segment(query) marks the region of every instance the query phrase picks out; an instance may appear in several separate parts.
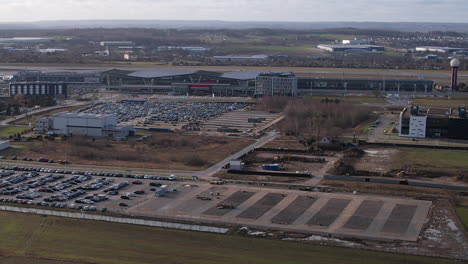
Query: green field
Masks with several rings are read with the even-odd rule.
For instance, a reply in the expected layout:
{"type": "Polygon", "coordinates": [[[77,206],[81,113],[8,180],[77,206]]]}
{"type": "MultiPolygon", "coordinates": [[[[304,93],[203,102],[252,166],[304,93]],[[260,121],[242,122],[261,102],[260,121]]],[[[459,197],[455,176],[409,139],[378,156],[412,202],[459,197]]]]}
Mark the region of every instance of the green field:
{"type": "Polygon", "coordinates": [[[316,99],[320,99],[320,100],[328,98],[329,99],[333,100],[337,99],[341,101],[350,102],[362,103],[373,104],[385,104],[387,103],[383,97],[379,97],[359,96],[311,96],[311,98],[316,99]]]}
{"type": "MultiPolygon", "coordinates": [[[[435,263],[442,264],[455,262],[446,260],[344,248],[331,247],[301,243],[241,237],[233,235],[221,235],[183,231],[91,221],[4,212],[0,212],[0,255],[7,256],[53,259],[91,263],[109,264],[178,263],[188,264],[192,263],[209,264],[221,263],[226,264],[250,263],[255,264],[346,263],[389,263],[435,263]]],[[[26,262],[11,262],[13,263],[36,263],[26,262]]]]}
{"type": "Polygon", "coordinates": [[[468,100],[467,96],[462,98],[450,99],[446,98],[422,99],[413,99],[413,104],[424,106],[437,107],[449,107],[456,108],[461,105],[468,106],[468,100]]]}
{"type": "Polygon", "coordinates": [[[25,130],[29,128],[30,127],[20,126],[7,126],[9,127],[0,128],[0,137],[3,137],[7,138],[16,134],[24,132],[25,130]]]}
{"type": "Polygon", "coordinates": [[[464,224],[467,229],[468,229],[468,208],[466,207],[457,207],[456,210],[457,214],[460,218],[464,224]]]}
{"type": "Polygon", "coordinates": [[[468,151],[464,150],[445,150],[437,149],[439,150],[416,148],[400,148],[401,153],[398,166],[404,165],[405,164],[413,166],[413,169],[425,171],[439,171],[446,172],[455,173],[460,170],[468,170],[468,151]]]}

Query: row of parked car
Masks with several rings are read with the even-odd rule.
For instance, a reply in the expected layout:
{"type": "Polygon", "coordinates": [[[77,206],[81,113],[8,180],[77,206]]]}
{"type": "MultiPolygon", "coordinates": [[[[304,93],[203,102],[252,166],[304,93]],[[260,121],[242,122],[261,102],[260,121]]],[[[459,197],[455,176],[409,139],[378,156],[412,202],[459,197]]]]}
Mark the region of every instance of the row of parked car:
{"type": "Polygon", "coordinates": [[[37,172],[54,173],[65,174],[82,175],[93,176],[116,177],[126,178],[143,179],[160,180],[171,181],[176,181],[177,179],[175,175],[167,176],[144,175],[138,174],[134,174],[112,173],[106,172],[88,171],[66,170],[59,169],[41,168],[28,167],[14,166],[4,166],[0,168],[3,171],[26,171],[37,172]]]}
{"type": "Polygon", "coordinates": [[[73,199],[82,195],[86,194],[86,191],[79,189],[72,189],[72,190],[64,192],[60,194],[54,195],[50,197],[45,198],[44,201],[47,202],[56,202],[54,201],[63,202],[73,199]]]}

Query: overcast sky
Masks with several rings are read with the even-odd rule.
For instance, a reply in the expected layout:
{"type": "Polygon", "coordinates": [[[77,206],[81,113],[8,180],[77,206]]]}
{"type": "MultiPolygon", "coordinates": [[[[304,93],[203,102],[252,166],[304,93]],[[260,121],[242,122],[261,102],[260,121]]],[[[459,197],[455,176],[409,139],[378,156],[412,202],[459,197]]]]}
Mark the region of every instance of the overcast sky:
{"type": "Polygon", "coordinates": [[[0,0],[0,22],[17,22],[47,20],[105,19],[150,19],[173,20],[217,20],[240,21],[298,21],[309,22],[332,21],[377,21],[400,22],[468,22],[468,0],[0,0]]]}

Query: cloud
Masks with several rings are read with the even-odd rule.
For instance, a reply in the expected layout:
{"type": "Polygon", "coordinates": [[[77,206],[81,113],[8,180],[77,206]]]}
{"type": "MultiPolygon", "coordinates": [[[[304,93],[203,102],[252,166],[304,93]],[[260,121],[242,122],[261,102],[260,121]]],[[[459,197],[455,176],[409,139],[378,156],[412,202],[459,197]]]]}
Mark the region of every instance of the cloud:
{"type": "Polygon", "coordinates": [[[0,21],[8,22],[23,21],[52,20],[101,19],[160,19],[183,20],[218,20],[241,21],[382,21],[397,22],[401,21],[410,22],[468,22],[468,8],[464,0],[341,0],[247,0],[128,0],[26,0],[20,1],[0,0],[2,15],[0,21]]]}

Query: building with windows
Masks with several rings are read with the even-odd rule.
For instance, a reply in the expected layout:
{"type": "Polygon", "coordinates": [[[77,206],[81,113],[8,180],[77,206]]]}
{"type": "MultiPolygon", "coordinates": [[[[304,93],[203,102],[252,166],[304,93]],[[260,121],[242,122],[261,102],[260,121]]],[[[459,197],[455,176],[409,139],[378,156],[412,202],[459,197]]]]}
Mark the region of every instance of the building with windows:
{"type": "Polygon", "coordinates": [[[41,134],[64,135],[77,135],[95,137],[125,138],[129,136],[133,136],[135,132],[133,125],[118,125],[116,115],[112,114],[94,114],[71,112],[63,112],[51,116],[38,119],[36,122],[35,132],[41,134]]]}
{"type": "Polygon", "coordinates": [[[466,107],[461,106],[456,109],[450,108],[440,108],[430,107],[426,108],[418,106],[412,106],[409,108],[405,108],[400,115],[400,128],[399,135],[400,137],[421,138],[438,138],[461,139],[468,139],[468,119],[466,107]]]}
{"type": "Polygon", "coordinates": [[[295,75],[291,72],[266,72],[258,75],[256,79],[255,91],[254,96],[297,96],[298,92],[298,80],[295,75]]]}
{"type": "Polygon", "coordinates": [[[20,72],[14,75],[11,81],[14,82],[62,82],[68,84],[96,84],[100,83],[100,73],[94,72],[50,72],[28,71],[23,71],[25,72],[20,72]]]}
{"type": "Polygon", "coordinates": [[[52,97],[57,98],[67,98],[67,84],[59,82],[60,83],[50,82],[11,82],[9,85],[9,96],[13,97],[18,94],[29,96],[52,97]]]}

